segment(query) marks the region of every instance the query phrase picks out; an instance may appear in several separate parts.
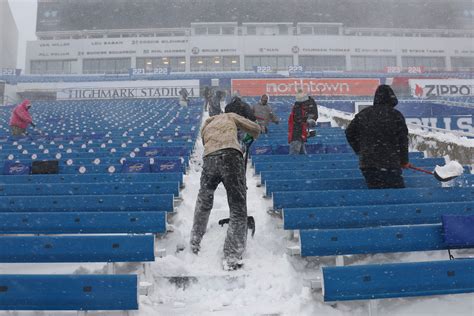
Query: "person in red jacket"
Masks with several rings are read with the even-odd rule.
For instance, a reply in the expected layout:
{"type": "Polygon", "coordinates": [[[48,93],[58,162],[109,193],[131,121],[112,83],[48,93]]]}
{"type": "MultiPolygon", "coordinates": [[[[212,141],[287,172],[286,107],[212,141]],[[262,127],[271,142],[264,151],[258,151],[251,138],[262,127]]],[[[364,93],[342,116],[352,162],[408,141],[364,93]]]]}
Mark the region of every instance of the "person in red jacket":
{"type": "Polygon", "coordinates": [[[308,115],[306,110],[307,108],[306,104],[309,100],[308,95],[303,92],[302,90],[298,90],[296,97],[296,101],[293,106],[288,120],[288,142],[290,146],[289,151],[290,155],[297,154],[306,154],[305,142],[306,142],[308,136],[307,131],[307,123],[308,115]]]}
{"type": "Polygon", "coordinates": [[[36,125],[32,122],[32,118],[29,112],[31,106],[31,102],[26,98],[23,102],[14,108],[9,124],[11,128],[11,132],[13,136],[17,136],[26,135],[26,130],[29,125],[35,126],[36,125]]]}

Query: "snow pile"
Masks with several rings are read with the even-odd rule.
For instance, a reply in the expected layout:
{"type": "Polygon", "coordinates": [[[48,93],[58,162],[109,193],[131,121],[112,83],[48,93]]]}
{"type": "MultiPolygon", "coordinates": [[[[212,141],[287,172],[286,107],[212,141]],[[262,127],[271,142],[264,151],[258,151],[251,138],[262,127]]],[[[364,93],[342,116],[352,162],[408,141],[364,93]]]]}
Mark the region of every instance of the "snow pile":
{"type": "Polygon", "coordinates": [[[459,176],[463,174],[464,170],[463,166],[458,162],[456,161],[451,161],[444,166],[438,166],[438,164],[435,168],[435,173],[440,177],[444,179],[446,179],[451,177],[455,177],[459,176]]]}

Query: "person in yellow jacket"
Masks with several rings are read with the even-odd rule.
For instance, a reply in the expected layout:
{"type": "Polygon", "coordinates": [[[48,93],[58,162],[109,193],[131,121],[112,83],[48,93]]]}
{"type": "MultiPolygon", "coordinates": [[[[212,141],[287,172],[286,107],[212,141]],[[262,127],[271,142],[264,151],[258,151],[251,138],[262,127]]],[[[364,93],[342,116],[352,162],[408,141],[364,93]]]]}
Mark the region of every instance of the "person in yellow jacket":
{"type": "Polygon", "coordinates": [[[190,242],[191,249],[196,255],[200,250],[200,244],[208,223],[209,216],[213,205],[214,193],[221,181],[226,189],[230,212],[229,225],[224,245],[224,252],[223,269],[228,270],[234,270],[242,267],[242,256],[246,248],[247,232],[246,178],[243,154],[238,139],[238,130],[244,131],[256,139],[260,133],[259,125],[233,112],[216,115],[207,119],[201,131],[201,135],[204,146],[203,168],[200,181],[200,188],[196,203],[190,242]]]}

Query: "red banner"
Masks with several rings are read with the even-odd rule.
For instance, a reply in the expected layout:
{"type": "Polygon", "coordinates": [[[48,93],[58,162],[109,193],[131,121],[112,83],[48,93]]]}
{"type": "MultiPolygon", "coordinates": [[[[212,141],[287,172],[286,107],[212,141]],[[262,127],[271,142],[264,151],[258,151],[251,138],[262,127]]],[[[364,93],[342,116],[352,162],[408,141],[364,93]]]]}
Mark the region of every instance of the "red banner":
{"type": "Polygon", "coordinates": [[[299,89],[303,89],[303,91],[313,96],[372,96],[380,83],[380,79],[348,79],[344,78],[330,79],[320,78],[322,79],[236,79],[232,80],[232,91],[238,91],[243,96],[259,96],[263,94],[274,96],[282,96],[295,95],[299,89]]]}

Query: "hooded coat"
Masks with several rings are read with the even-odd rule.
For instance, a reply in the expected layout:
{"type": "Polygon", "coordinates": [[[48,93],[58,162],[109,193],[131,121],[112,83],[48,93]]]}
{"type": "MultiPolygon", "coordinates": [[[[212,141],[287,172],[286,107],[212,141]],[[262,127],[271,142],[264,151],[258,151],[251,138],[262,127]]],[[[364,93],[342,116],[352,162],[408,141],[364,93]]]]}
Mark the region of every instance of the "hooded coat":
{"type": "Polygon", "coordinates": [[[399,103],[391,87],[387,85],[380,85],[375,92],[374,101],[374,105],[366,108],[357,114],[346,129],[346,137],[350,145],[359,158],[360,169],[382,168],[391,169],[400,169],[402,165],[409,162],[408,155],[408,131],[404,116],[398,111],[394,107],[399,103]]]}
{"type": "Polygon", "coordinates": [[[234,97],[230,103],[226,105],[225,109],[225,113],[235,113],[248,119],[254,122],[256,121],[256,118],[252,109],[249,105],[240,99],[240,97],[234,97]]]}
{"type": "Polygon", "coordinates": [[[28,125],[32,123],[32,118],[26,106],[30,104],[30,100],[24,100],[22,103],[15,107],[12,113],[12,114],[9,125],[11,126],[15,126],[22,129],[27,129],[28,125]]]}

